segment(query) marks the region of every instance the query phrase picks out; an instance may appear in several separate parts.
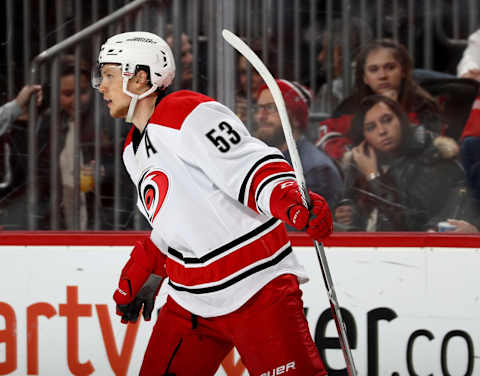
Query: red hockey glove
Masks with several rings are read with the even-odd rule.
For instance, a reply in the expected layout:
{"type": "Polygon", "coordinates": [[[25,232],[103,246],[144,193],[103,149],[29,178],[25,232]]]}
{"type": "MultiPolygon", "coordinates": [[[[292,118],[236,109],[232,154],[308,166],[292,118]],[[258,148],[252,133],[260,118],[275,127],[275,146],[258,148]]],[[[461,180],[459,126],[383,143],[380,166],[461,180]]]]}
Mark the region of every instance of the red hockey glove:
{"type": "Polygon", "coordinates": [[[287,181],[277,185],[273,190],[270,199],[270,210],[273,216],[282,220],[293,227],[299,230],[305,230],[315,240],[321,240],[330,235],[333,230],[333,223],[331,214],[327,203],[323,197],[313,192],[309,191],[311,202],[311,208],[309,211],[303,204],[302,197],[297,183],[293,181],[287,181]]]}
{"type": "Polygon", "coordinates": [[[333,224],[332,215],[327,203],[325,199],[320,195],[309,190],[309,194],[311,201],[311,207],[310,212],[311,214],[306,231],[310,236],[313,240],[321,241],[330,235],[333,231],[333,224]]]}
{"type": "Polygon", "coordinates": [[[308,210],[303,204],[298,185],[295,181],[286,181],[275,186],[270,197],[270,210],[273,216],[285,222],[298,230],[304,230],[308,222],[308,219],[310,214],[308,210]]]}
{"type": "Polygon", "coordinates": [[[137,242],[134,247],[130,255],[130,258],[122,270],[121,276],[119,282],[118,287],[114,293],[113,298],[117,304],[117,314],[122,316],[122,324],[129,321],[136,322],[141,308],[144,306],[144,311],[143,315],[146,320],[150,319],[153,308],[154,301],[160,287],[162,279],[166,276],[165,265],[165,257],[150,239],[146,239],[142,242],[137,242]]]}

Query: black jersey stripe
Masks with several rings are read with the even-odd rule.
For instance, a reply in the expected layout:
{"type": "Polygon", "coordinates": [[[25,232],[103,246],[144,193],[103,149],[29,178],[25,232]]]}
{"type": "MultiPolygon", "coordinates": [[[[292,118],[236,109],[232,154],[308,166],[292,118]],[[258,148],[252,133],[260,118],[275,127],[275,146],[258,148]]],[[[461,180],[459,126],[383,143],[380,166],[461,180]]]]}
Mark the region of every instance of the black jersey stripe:
{"type": "Polygon", "coordinates": [[[253,230],[220,247],[206,254],[199,258],[188,257],[184,257],[181,252],[171,247],[167,249],[168,254],[180,260],[186,264],[202,264],[217,256],[222,254],[242,243],[245,242],[261,233],[271,227],[273,228],[280,220],[272,218],[253,230]]]}
{"type": "Polygon", "coordinates": [[[203,294],[215,292],[229,287],[234,284],[256,273],[278,264],[290,254],[292,253],[292,249],[290,245],[286,249],[281,252],[274,258],[252,268],[218,285],[200,288],[179,286],[169,280],[169,285],[174,289],[178,291],[183,291],[188,292],[194,294],[203,294]]]}
{"type": "Polygon", "coordinates": [[[266,186],[269,183],[274,180],[288,177],[292,177],[294,179],[296,178],[295,174],[290,172],[288,173],[284,173],[275,175],[270,177],[266,179],[260,184],[255,197],[255,200],[258,201],[258,199],[262,191],[266,186]]]}
{"type": "Polygon", "coordinates": [[[241,185],[240,192],[239,191],[238,201],[243,204],[245,205],[248,204],[244,202],[248,184],[248,182],[255,171],[258,167],[258,166],[267,161],[272,160],[281,160],[286,161],[284,157],[282,155],[274,154],[272,155],[268,155],[262,158],[256,162],[248,172],[245,177],[241,185]]]}

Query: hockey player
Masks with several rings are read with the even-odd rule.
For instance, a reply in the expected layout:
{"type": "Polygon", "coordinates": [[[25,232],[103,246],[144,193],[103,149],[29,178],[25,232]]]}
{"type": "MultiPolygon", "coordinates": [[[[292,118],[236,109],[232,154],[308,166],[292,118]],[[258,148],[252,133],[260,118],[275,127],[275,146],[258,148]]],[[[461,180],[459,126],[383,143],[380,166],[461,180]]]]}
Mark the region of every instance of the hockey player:
{"type": "Polygon", "coordinates": [[[300,230],[304,229],[313,239],[322,240],[332,232],[332,219],[327,203],[320,195],[311,192],[312,206],[309,210],[303,204],[293,170],[279,151],[250,136],[246,128],[231,110],[207,96],[183,89],[166,95],[165,91],[175,75],[174,57],[167,43],[157,35],[145,32],[127,32],[110,37],[99,51],[97,75],[92,82],[104,97],[112,117],[134,123],[124,146],[124,163],[138,192],[138,208],[152,226],[150,237],[136,243],[129,259],[122,271],[114,299],[123,322],[136,321],[143,306],[143,317],[149,320],[162,279],[168,278],[168,297],[158,316],[141,367],[140,375],[206,376],[215,374],[224,357],[235,347],[251,375],[265,375],[278,370],[294,375],[325,375],[326,371],[309,331],[304,314],[299,283],[307,281],[307,276],[293,253],[283,221],[300,230]]]}

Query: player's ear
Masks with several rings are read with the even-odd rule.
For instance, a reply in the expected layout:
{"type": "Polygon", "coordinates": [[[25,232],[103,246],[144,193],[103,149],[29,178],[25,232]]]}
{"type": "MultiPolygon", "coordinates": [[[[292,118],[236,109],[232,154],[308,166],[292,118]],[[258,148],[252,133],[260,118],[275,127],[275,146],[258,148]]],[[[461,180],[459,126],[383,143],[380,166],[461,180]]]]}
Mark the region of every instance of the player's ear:
{"type": "Polygon", "coordinates": [[[144,85],[148,83],[148,77],[147,73],[143,70],[139,70],[136,74],[134,78],[133,78],[136,84],[140,85],[144,85]]]}

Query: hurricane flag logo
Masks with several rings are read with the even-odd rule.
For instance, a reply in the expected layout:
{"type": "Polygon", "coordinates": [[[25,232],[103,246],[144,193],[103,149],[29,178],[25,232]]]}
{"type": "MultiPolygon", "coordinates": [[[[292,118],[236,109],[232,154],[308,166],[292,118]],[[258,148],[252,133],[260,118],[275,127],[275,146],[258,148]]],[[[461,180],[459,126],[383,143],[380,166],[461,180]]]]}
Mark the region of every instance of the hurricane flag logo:
{"type": "Polygon", "coordinates": [[[147,170],[142,176],[138,183],[138,191],[144,210],[149,221],[153,223],[164,201],[168,191],[169,183],[167,175],[163,172],[158,170],[147,170]]]}

